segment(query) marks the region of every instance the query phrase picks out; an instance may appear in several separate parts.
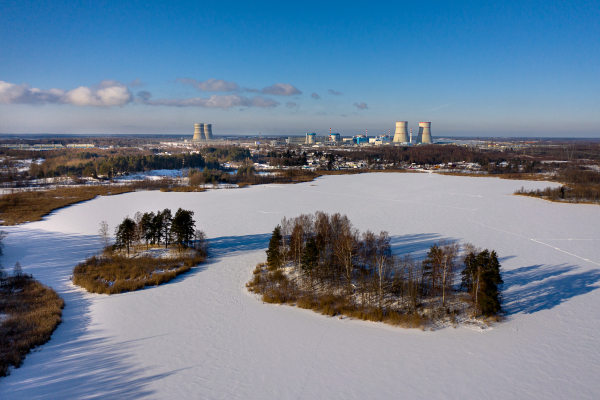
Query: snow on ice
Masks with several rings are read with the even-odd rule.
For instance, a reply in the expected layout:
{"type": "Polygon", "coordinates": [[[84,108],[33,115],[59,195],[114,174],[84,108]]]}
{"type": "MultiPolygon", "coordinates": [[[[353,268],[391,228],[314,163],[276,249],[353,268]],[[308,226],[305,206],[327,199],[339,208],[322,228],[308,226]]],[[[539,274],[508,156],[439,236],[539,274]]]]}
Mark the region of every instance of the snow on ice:
{"type": "Polygon", "coordinates": [[[385,174],[322,177],[306,184],[254,186],[238,190],[217,190],[200,193],[140,192],[104,197],[56,211],[42,221],[7,229],[5,268],[20,260],[24,270],[59,291],[65,299],[64,321],[44,348],[27,356],[23,366],[0,381],[0,399],[105,397],[114,398],[335,399],[445,398],[454,399],[504,398],[565,399],[599,398],[600,382],[600,213],[598,206],[551,203],[537,199],[511,195],[517,188],[543,188],[550,183],[418,174],[385,174]],[[483,330],[465,325],[433,331],[410,330],[344,318],[330,318],[302,309],[264,304],[244,288],[256,263],[264,260],[270,232],[282,217],[317,211],[346,213],[360,230],[389,230],[395,251],[423,255],[431,244],[441,239],[451,239],[498,251],[503,268],[506,321],[483,330]],[[89,294],[69,283],[73,265],[100,249],[97,232],[100,221],[107,220],[111,228],[137,211],[155,211],[167,207],[194,210],[197,224],[211,239],[212,255],[208,263],[164,285],[136,292],[110,296],[89,294]]]}

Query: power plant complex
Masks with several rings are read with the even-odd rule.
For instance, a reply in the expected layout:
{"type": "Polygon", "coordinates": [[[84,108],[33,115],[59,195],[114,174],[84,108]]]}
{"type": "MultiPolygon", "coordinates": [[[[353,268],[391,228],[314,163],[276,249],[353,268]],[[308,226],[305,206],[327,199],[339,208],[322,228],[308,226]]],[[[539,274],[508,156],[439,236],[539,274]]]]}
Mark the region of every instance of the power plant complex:
{"type": "MultiPolygon", "coordinates": [[[[395,134],[393,139],[393,143],[412,143],[412,127],[410,130],[410,138],[407,131],[408,121],[396,121],[396,127],[395,134]]],[[[419,122],[419,128],[417,140],[417,143],[424,144],[429,144],[434,143],[431,134],[431,122],[419,122]]]]}
{"type": "MultiPolygon", "coordinates": [[[[335,146],[348,144],[361,145],[369,144],[374,145],[408,145],[413,144],[412,128],[408,129],[408,121],[397,121],[393,140],[391,137],[391,131],[386,135],[368,136],[368,132],[366,129],[364,135],[353,136],[350,138],[342,138],[340,133],[332,133],[330,128],[329,135],[318,136],[317,133],[308,133],[304,136],[291,136],[285,140],[273,140],[270,144],[307,145],[318,145],[335,146]]],[[[212,129],[212,124],[195,123],[194,132],[192,142],[200,142],[213,140],[212,129]]],[[[429,144],[433,143],[431,132],[431,122],[419,122],[419,129],[415,144],[429,144]]]]}
{"type": "Polygon", "coordinates": [[[212,130],[212,124],[208,124],[196,123],[195,125],[194,134],[192,140],[193,141],[211,140],[213,139],[212,130]]]}

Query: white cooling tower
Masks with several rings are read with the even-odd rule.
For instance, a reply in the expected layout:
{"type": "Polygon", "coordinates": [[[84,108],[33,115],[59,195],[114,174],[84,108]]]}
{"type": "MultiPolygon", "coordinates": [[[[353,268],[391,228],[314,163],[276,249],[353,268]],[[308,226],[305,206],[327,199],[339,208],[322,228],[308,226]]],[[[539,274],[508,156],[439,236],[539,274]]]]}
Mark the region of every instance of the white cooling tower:
{"type": "Polygon", "coordinates": [[[198,123],[196,123],[193,137],[193,141],[203,140],[205,139],[204,128],[204,124],[198,123]]]}
{"type": "Polygon", "coordinates": [[[204,124],[204,131],[205,137],[207,140],[211,140],[213,139],[212,130],[212,124],[204,124]]]}
{"type": "Polygon", "coordinates": [[[409,141],[408,139],[407,130],[407,121],[398,121],[400,122],[396,122],[396,127],[395,134],[393,140],[394,143],[405,143],[409,141]]]}
{"type": "Polygon", "coordinates": [[[418,138],[420,143],[428,144],[433,143],[433,142],[430,129],[431,125],[431,122],[419,122],[419,134],[418,138]]]}

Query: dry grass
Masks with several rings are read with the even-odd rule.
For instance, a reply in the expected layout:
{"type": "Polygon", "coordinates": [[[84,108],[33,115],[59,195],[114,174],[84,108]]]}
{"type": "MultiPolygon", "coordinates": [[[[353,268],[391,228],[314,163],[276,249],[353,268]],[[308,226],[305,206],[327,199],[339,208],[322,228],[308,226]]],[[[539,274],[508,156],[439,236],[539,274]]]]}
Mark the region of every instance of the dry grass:
{"type": "Polygon", "coordinates": [[[475,177],[496,178],[512,180],[544,181],[555,181],[555,179],[549,176],[544,174],[534,173],[514,173],[498,174],[478,173],[464,172],[466,173],[454,172],[434,172],[440,175],[456,176],[467,177],[475,177]]]}
{"type": "Polygon", "coordinates": [[[19,367],[30,350],[47,342],[58,325],[61,321],[62,310],[64,306],[64,302],[55,291],[35,280],[30,276],[5,278],[0,290],[0,313],[7,316],[0,324],[0,376],[7,376],[9,366],[19,367]]]}
{"type": "Polygon", "coordinates": [[[99,195],[112,195],[130,192],[134,189],[128,187],[89,186],[91,187],[60,188],[44,191],[19,192],[0,196],[0,217],[3,225],[14,225],[31,221],[38,221],[53,211],[73,204],[92,199],[99,195]]]}
{"type": "Polygon", "coordinates": [[[253,277],[246,285],[249,291],[260,295],[265,303],[278,304],[285,304],[311,310],[327,316],[344,316],[360,320],[385,323],[406,328],[415,328],[424,329],[430,323],[430,319],[415,312],[402,313],[397,311],[386,312],[376,307],[366,307],[349,301],[347,296],[326,291],[322,292],[306,291],[301,289],[296,283],[292,281],[279,269],[269,269],[265,263],[259,263],[253,272],[253,277]]]}
{"type": "Polygon", "coordinates": [[[186,254],[172,258],[160,258],[148,257],[128,258],[123,256],[106,254],[102,256],[93,256],[74,267],[73,282],[92,293],[113,294],[138,290],[148,286],[155,286],[167,282],[188,271],[193,267],[205,261],[205,255],[195,251],[191,254],[186,254]]]}
{"type": "Polygon", "coordinates": [[[162,192],[202,192],[206,191],[206,189],[198,187],[199,186],[174,186],[176,187],[162,188],[159,190],[162,192]]]}

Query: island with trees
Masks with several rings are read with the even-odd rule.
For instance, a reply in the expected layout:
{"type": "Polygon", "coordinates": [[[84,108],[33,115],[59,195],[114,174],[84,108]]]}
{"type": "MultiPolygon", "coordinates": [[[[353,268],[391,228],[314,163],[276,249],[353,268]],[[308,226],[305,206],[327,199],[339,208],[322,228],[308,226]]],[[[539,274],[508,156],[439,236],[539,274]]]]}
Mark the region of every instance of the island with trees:
{"type": "Polygon", "coordinates": [[[407,327],[434,329],[464,323],[484,327],[493,321],[498,321],[502,312],[500,286],[503,282],[498,257],[495,251],[477,249],[471,244],[460,245],[455,242],[442,241],[431,246],[424,259],[417,260],[409,254],[393,255],[390,235],[386,232],[375,233],[368,231],[361,234],[345,215],[317,212],[289,219],[285,217],[274,230],[269,243],[266,262],[257,265],[251,281],[246,284],[249,291],[259,294],[265,303],[287,304],[313,310],[329,316],[345,316],[358,319],[381,322],[407,327]]]}
{"type": "Polygon", "coordinates": [[[207,246],[206,236],[203,231],[196,229],[193,212],[179,208],[174,215],[169,208],[156,212],[136,213],[134,218],[126,217],[115,229],[115,243],[110,246],[110,233],[108,225],[104,220],[101,224],[99,231],[104,250],[101,254],[90,257],[75,267],[73,273],[73,283],[93,293],[113,294],[138,290],[148,286],[155,286],[170,281],[179,275],[204,262],[207,256],[207,246]]]}

